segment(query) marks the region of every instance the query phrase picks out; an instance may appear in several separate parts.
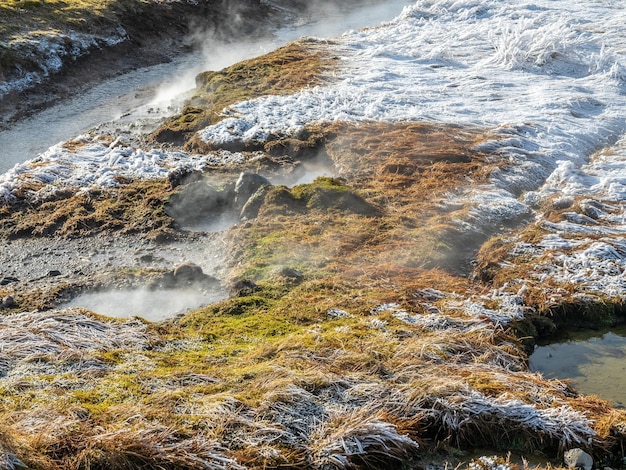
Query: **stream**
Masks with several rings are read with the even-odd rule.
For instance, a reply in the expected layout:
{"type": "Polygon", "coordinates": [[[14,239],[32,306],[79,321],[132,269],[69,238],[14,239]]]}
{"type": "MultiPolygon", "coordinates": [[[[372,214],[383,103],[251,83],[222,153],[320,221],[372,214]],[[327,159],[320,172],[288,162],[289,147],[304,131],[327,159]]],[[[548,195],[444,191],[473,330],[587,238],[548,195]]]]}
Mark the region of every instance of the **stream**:
{"type": "Polygon", "coordinates": [[[219,70],[242,60],[263,54],[299,37],[306,36],[332,37],[349,30],[375,25],[396,17],[409,2],[405,0],[367,0],[360,7],[340,5],[332,9],[327,9],[315,18],[303,18],[292,26],[275,31],[275,40],[263,42],[240,42],[228,44],[209,42],[200,50],[173,58],[170,62],[140,69],[106,80],[90,89],[80,92],[77,96],[59,103],[13,124],[7,129],[0,132],[0,173],[4,173],[18,163],[34,158],[51,146],[86,132],[101,123],[117,120],[123,125],[142,118],[156,118],[175,113],[177,104],[184,98],[184,92],[194,89],[196,73],[206,70],[219,70]]]}

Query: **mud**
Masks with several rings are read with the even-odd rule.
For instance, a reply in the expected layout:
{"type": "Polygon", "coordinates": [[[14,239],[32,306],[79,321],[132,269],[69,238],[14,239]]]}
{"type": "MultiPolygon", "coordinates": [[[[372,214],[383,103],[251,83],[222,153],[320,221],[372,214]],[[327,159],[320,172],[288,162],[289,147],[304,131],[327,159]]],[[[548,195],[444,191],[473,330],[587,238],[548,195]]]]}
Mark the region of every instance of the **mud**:
{"type": "Polygon", "coordinates": [[[37,308],[49,308],[67,301],[82,292],[103,289],[138,287],[149,284],[153,279],[173,270],[176,266],[184,262],[191,261],[200,266],[204,273],[222,280],[226,275],[223,263],[224,235],[219,233],[182,235],[181,240],[163,245],[137,236],[105,235],[74,239],[38,238],[0,241],[0,285],[0,297],[12,295],[16,302],[15,308],[22,311],[37,308]]]}

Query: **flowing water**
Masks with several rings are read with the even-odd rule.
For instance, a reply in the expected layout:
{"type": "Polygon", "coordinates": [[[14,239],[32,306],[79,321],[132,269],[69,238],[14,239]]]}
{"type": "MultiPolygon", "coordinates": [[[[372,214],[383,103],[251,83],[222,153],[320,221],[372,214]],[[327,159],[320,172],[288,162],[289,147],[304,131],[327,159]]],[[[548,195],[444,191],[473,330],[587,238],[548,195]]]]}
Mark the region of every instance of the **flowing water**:
{"type": "Polygon", "coordinates": [[[626,324],[606,331],[586,330],[570,334],[567,340],[560,342],[537,346],[529,360],[531,369],[538,372],[549,378],[564,379],[570,380],[576,390],[589,395],[596,395],[613,403],[619,407],[626,407],[626,324]]]}
{"type": "Polygon", "coordinates": [[[378,24],[398,15],[408,0],[388,0],[380,1],[368,0],[358,7],[339,6],[325,9],[315,18],[304,18],[294,26],[277,31],[275,40],[264,42],[243,41],[226,44],[207,41],[204,50],[173,58],[171,62],[136,70],[105,81],[94,87],[58,104],[14,124],[8,129],[0,132],[0,173],[4,173],[16,164],[33,158],[58,142],[69,140],[101,123],[122,118],[123,124],[142,117],[157,117],[159,108],[163,113],[172,112],[171,100],[177,95],[193,88],[195,75],[203,70],[218,70],[241,60],[267,52],[289,41],[302,36],[316,36],[325,37],[338,35],[345,31],[378,24]]]}

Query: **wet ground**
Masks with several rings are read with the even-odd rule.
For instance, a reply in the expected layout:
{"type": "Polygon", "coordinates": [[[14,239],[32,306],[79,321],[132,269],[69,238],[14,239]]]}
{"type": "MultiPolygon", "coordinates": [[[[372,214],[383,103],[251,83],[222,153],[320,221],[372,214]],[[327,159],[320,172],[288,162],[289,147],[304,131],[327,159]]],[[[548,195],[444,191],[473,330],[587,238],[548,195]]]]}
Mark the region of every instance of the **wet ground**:
{"type": "MultiPolygon", "coordinates": [[[[136,236],[102,235],[80,239],[24,239],[0,242],[0,277],[1,289],[15,297],[18,304],[27,304],[34,292],[53,292],[57,289],[70,289],[57,300],[62,302],[75,291],[88,292],[103,289],[143,289],[153,276],[172,271],[183,262],[192,262],[201,267],[204,273],[220,280],[224,278],[225,272],[223,261],[224,249],[223,233],[191,234],[174,243],[162,244],[136,236]]],[[[205,304],[209,296],[213,301],[225,297],[225,291],[216,288],[209,295],[196,287],[196,293],[203,297],[197,305],[205,304]]],[[[94,308],[94,303],[74,304],[92,309],[98,313],[109,314],[106,308],[94,308]]],[[[174,309],[171,313],[176,314],[181,309],[174,309]]],[[[122,302],[131,297],[120,297],[122,302]]],[[[161,311],[158,315],[159,319],[165,314],[161,311]]]]}

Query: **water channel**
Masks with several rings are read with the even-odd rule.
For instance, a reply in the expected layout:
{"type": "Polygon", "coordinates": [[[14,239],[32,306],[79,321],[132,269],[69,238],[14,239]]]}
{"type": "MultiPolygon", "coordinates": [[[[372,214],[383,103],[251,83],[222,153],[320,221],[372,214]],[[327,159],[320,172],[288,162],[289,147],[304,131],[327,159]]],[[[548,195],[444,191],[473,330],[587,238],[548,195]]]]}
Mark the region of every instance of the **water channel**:
{"type": "Polygon", "coordinates": [[[33,158],[54,144],[71,139],[101,123],[121,119],[126,123],[142,117],[156,117],[159,112],[173,114],[172,101],[183,92],[194,88],[194,76],[202,70],[217,70],[247,58],[263,54],[299,37],[306,36],[332,37],[352,29],[373,26],[396,17],[410,0],[366,0],[357,7],[341,5],[331,9],[326,9],[316,18],[303,18],[296,25],[276,31],[274,40],[265,42],[241,42],[228,44],[207,42],[204,49],[172,58],[171,62],[143,68],[106,80],[98,85],[56,105],[41,111],[30,117],[15,123],[6,130],[0,131],[0,173],[4,173],[16,164],[33,158]]]}

